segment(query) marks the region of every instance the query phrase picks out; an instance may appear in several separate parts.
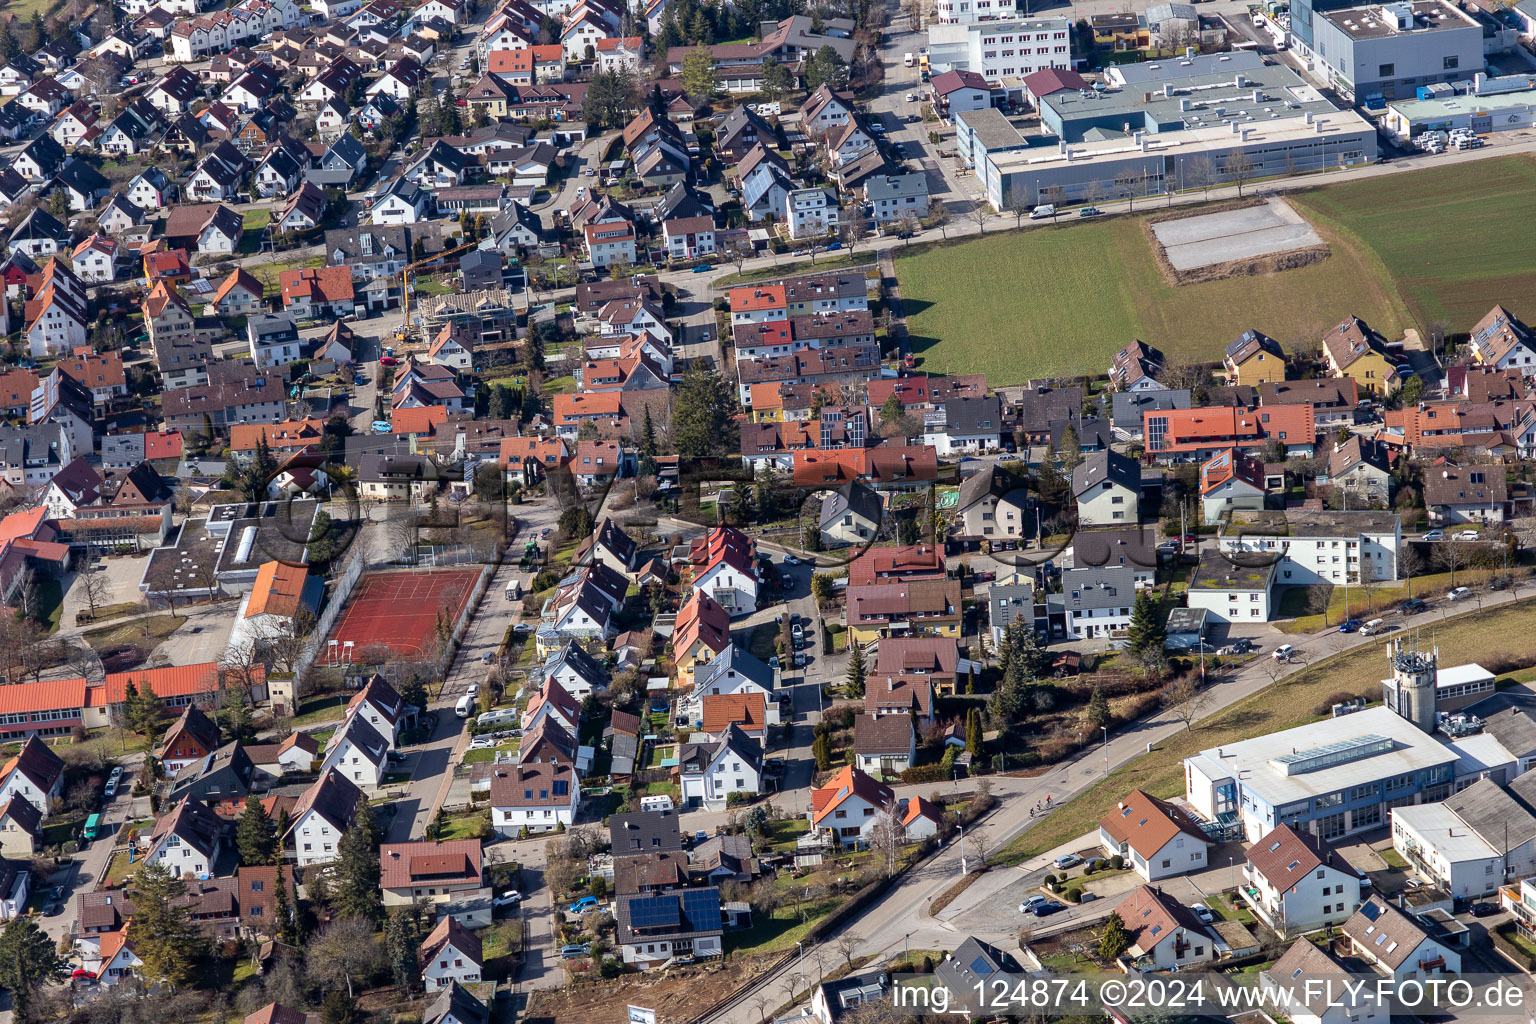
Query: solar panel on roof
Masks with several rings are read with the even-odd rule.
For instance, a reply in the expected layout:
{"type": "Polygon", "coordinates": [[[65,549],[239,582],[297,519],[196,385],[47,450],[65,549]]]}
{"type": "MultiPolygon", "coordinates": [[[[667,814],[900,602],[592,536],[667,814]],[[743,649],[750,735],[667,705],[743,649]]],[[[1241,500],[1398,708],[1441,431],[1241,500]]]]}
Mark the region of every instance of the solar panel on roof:
{"type": "Polygon", "coordinates": [[[992,968],[988,960],[985,957],[979,956],[971,963],[971,969],[972,973],[982,976],[990,975],[992,968]]]}
{"type": "Polygon", "coordinates": [[[682,895],[682,909],[692,930],[699,931],[721,928],[721,916],[717,892],[711,891],[685,891],[682,895]]]}
{"type": "Polygon", "coordinates": [[[672,895],[646,897],[630,900],[629,911],[631,926],[635,928],[655,928],[676,926],[679,922],[679,916],[676,898],[672,895]]]}

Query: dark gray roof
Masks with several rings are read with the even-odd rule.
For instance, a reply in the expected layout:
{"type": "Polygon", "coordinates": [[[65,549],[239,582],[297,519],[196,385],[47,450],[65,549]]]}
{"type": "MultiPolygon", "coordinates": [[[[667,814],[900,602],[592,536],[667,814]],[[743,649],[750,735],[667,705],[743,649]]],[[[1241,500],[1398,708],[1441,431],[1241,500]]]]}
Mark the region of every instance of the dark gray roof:
{"type": "Polygon", "coordinates": [[[1192,408],[1191,391],[1187,389],[1168,389],[1156,391],[1128,393],[1116,391],[1112,396],[1112,409],[1111,418],[1115,427],[1119,429],[1140,431],[1143,413],[1147,411],[1161,411],[1192,408]]]}
{"type": "Polygon", "coordinates": [[[1536,720],[1522,708],[1511,707],[1483,717],[1484,731],[1493,736],[1507,751],[1518,759],[1536,754],[1536,720]]]}
{"type": "Polygon", "coordinates": [[[422,1024],[440,1024],[450,1016],[460,1024],[486,1024],[489,1018],[488,1010],[481,1001],[455,981],[451,981],[448,987],[425,1009],[422,1024]]]}
{"type": "Polygon", "coordinates": [[[1000,499],[1009,493],[1022,492],[1018,495],[1021,506],[1028,502],[1026,480],[995,464],[963,481],[960,486],[956,513],[962,513],[988,494],[1000,499]]]}
{"type": "Polygon", "coordinates": [[[1158,562],[1152,536],[1136,527],[1081,530],[1073,536],[1074,568],[1083,569],[1098,567],[1139,569],[1145,571],[1155,571],[1158,562]]]}
{"type": "Polygon", "coordinates": [[[970,936],[956,948],[954,952],[935,967],[934,973],[937,980],[948,988],[959,1001],[959,1005],[969,1005],[978,984],[989,984],[992,977],[1003,974],[1023,974],[1023,968],[1013,956],[1000,948],[970,936]]]}
{"type": "Polygon", "coordinates": [[[988,591],[988,599],[990,610],[990,624],[995,627],[1005,627],[1011,623],[1016,616],[1025,615],[1033,622],[1034,616],[1034,586],[1029,583],[1014,583],[1016,584],[991,585],[988,591]]]}
{"type": "Polygon", "coordinates": [[[1134,601],[1135,593],[1133,570],[1126,568],[1089,568],[1068,570],[1063,573],[1062,591],[1068,611],[1083,611],[1104,608],[1130,607],[1134,601]]]}
{"type": "Polygon", "coordinates": [[[1497,850],[1506,850],[1525,841],[1536,834],[1536,816],[1489,777],[1483,779],[1446,799],[1445,804],[1451,810],[1486,843],[1497,850]]]}
{"type": "Polygon", "coordinates": [[[1171,610],[1168,616],[1166,627],[1166,631],[1169,635],[1181,633],[1188,634],[1203,634],[1208,616],[1208,610],[1203,608],[1178,607],[1171,610]]]}
{"type": "Polygon", "coordinates": [[[775,685],[773,669],[744,649],[732,643],[695,672],[694,694],[704,694],[711,685],[720,680],[736,677],[741,677],[756,684],[766,691],[773,692],[775,685]]]}
{"type": "Polygon", "coordinates": [[[1106,481],[1122,486],[1135,494],[1139,494],[1141,477],[1138,463],[1128,456],[1107,449],[1089,455],[1072,473],[1073,493],[1078,496],[1106,481]]]}
{"type": "Polygon", "coordinates": [[[939,432],[952,436],[965,437],[987,434],[997,434],[1001,432],[1001,404],[996,396],[983,396],[979,397],[950,399],[942,403],[945,419],[943,430],[939,432]]]}
{"type": "Polygon", "coordinates": [[[822,503],[819,525],[824,528],[849,512],[878,527],[882,519],[882,503],[880,495],[871,488],[850,481],[827,494],[822,503]]]}
{"type": "Polygon", "coordinates": [[[928,195],[928,186],[926,174],[914,172],[900,175],[878,175],[870,177],[864,184],[866,198],[871,202],[882,200],[891,200],[928,195]]]}
{"type": "Polygon", "coordinates": [[[571,668],[594,689],[602,689],[607,687],[608,681],[602,666],[584,649],[573,641],[551,656],[545,667],[546,676],[551,677],[563,668],[571,668]]]}
{"type": "Polygon", "coordinates": [[[846,1012],[870,1002],[879,1001],[888,988],[888,980],[884,968],[874,968],[822,983],[820,987],[833,1024],[841,1020],[846,1012]]]}
{"type": "Polygon", "coordinates": [[[723,930],[718,887],[679,889],[661,893],[638,893],[619,896],[617,906],[617,938],[620,943],[632,943],[649,939],[674,939],[720,934],[723,930]]]}
{"type": "Polygon", "coordinates": [[[682,850],[682,837],[677,814],[673,811],[643,811],[610,816],[609,822],[611,851],[614,856],[642,853],[673,851],[682,850]]]}

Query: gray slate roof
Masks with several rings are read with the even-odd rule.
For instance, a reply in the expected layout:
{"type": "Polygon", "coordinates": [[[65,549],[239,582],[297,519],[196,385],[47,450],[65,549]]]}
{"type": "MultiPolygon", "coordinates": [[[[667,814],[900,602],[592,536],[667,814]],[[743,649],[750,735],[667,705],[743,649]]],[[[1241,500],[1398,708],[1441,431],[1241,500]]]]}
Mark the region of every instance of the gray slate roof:
{"type": "Polygon", "coordinates": [[[1135,601],[1134,572],[1127,568],[1090,568],[1064,571],[1062,588],[1066,609],[1073,611],[1085,611],[1104,608],[1129,608],[1135,601]]]}

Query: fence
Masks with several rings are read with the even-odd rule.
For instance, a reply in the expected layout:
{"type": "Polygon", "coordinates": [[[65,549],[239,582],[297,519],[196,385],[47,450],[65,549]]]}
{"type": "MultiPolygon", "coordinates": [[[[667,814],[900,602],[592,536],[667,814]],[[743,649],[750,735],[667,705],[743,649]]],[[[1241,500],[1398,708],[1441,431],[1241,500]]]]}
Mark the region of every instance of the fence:
{"type": "Polygon", "coordinates": [[[318,617],[308,643],[304,647],[293,668],[296,677],[313,664],[346,603],[355,584],[369,565],[369,561],[360,545],[354,545],[350,553],[350,559],[343,573],[336,579],[329,602],[318,617]]]}

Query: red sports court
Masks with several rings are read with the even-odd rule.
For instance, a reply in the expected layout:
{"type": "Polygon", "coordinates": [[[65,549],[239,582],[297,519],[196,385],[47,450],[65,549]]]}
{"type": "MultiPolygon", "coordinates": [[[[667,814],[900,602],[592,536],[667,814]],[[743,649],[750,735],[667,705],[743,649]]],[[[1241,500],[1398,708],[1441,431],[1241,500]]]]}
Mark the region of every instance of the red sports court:
{"type": "Polygon", "coordinates": [[[361,577],[327,643],[326,662],[333,664],[351,662],[357,652],[372,645],[386,644],[394,654],[410,658],[423,655],[434,635],[440,611],[446,614],[451,624],[458,624],[481,569],[464,569],[370,573],[361,577]]]}

